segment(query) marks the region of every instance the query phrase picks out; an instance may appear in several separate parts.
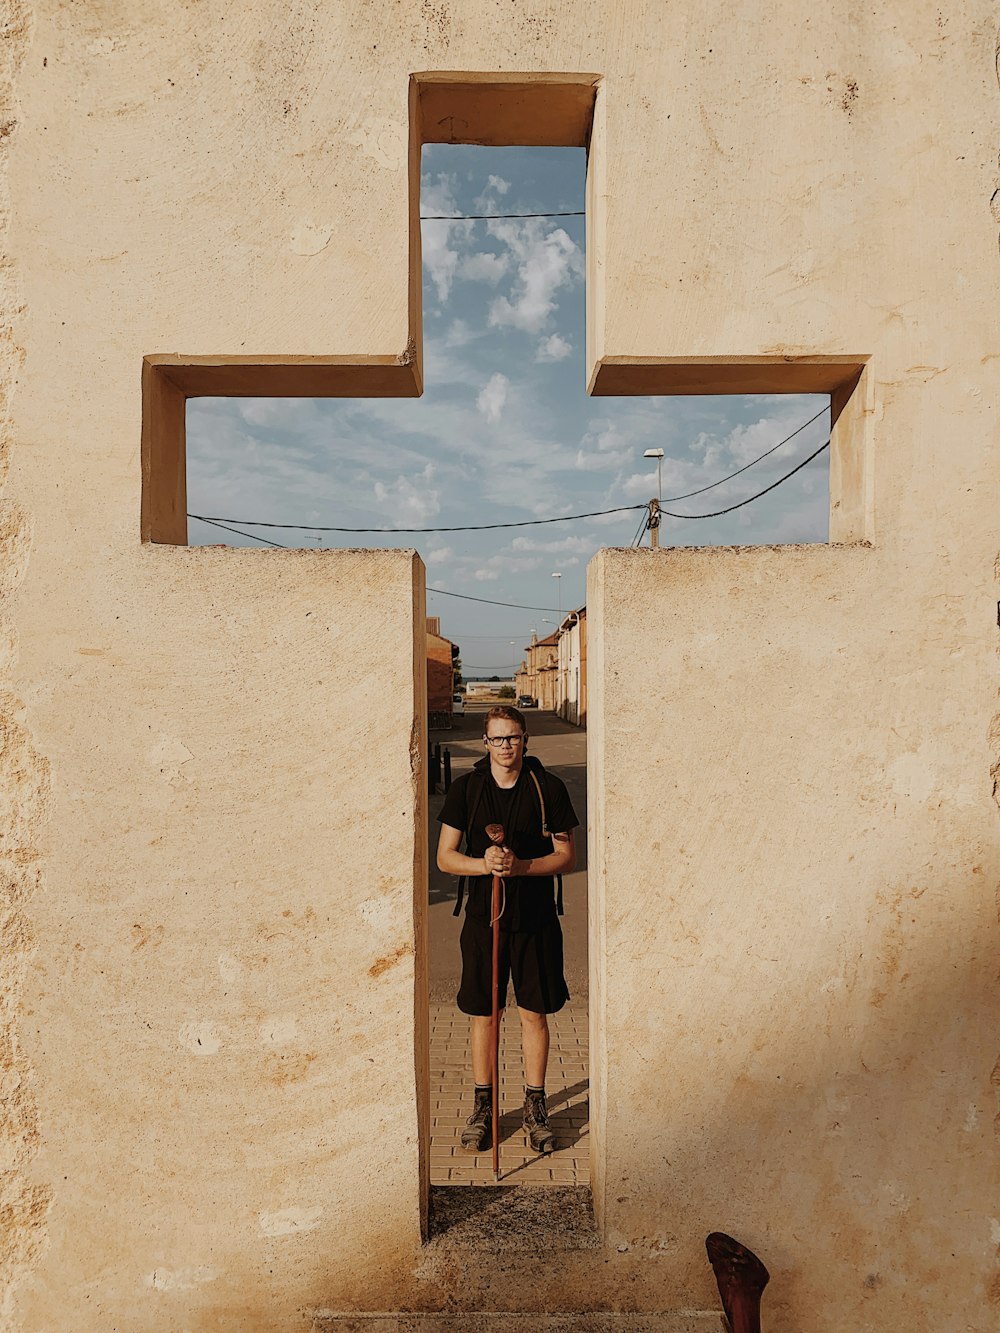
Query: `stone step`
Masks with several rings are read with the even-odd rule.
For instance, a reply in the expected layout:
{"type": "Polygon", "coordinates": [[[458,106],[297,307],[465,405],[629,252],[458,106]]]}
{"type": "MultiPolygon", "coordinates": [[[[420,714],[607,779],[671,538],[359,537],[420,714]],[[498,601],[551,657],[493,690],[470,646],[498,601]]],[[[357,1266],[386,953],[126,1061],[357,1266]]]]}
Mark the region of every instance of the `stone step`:
{"type": "Polygon", "coordinates": [[[723,1333],[726,1327],[722,1314],[714,1311],[605,1312],[461,1312],[457,1313],[377,1312],[364,1314],[323,1311],[315,1314],[311,1333],[723,1333]]]}
{"type": "Polygon", "coordinates": [[[468,1252],[485,1251],[493,1258],[507,1254],[513,1257],[526,1253],[599,1249],[600,1239],[594,1219],[590,1186],[557,1186],[546,1188],[501,1184],[487,1187],[435,1186],[430,1191],[431,1248],[447,1247],[468,1252]]]}

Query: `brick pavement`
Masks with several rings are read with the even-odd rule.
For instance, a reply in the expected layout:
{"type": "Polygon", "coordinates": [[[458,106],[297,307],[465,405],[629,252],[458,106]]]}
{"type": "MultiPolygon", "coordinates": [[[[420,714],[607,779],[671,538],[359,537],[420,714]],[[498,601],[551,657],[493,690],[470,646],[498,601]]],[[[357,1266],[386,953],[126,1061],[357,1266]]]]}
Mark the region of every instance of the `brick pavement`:
{"type": "MultiPolygon", "coordinates": [[[[561,1146],[551,1154],[540,1156],[531,1151],[520,1122],[523,1099],[523,1072],[520,1054],[520,1023],[512,1007],[503,1023],[500,1051],[500,1166],[502,1183],[544,1185],[590,1185],[588,1122],[588,1020],[586,1003],[572,1002],[550,1019],[551,1043],[546,1091],[551,1123],[561,1146]]],[[[460,1132],[472,1105],[468,1019],[452,1004],[432,1003],[430,1013],[431,1185],[493,1185],[491,1150],[471,1155],[460,1148],[460,1132]]]]}

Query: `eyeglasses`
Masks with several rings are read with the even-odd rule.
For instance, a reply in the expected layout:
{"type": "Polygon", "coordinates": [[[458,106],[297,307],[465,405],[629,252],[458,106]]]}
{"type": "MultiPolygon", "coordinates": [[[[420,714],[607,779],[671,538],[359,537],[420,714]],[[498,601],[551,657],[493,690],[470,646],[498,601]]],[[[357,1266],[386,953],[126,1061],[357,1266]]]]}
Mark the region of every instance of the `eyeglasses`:
{"type": "Polygon", "coordinates": [[[499,748],[505,745],[509,745],[513,748],[524,741],[524,734],[510,734],[512,735],[488,736],[484,738],[488,744],[494,748],[499,748]]]}

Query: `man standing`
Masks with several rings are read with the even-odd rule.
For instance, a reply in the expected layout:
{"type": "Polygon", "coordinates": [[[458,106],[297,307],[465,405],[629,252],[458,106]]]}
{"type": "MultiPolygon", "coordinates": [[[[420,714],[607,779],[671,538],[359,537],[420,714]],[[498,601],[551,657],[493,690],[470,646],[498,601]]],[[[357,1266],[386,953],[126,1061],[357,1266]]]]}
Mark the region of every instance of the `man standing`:
{"type": "Polygon", "coordinates": [[[457,999],[459,1008],[470,1016],[475,1103],[462,1135],[462,1147],[474,1153],[490,1146],[492,1132],[492,1052],[491,1048],[492,970],[491,887],[494,874],[504,878],[500,925],[499,986],[501,1018],[505,1007],[508,979],[512,979],[521,1024],[525,1082],[524,1125],[534,1152],[552,1152],[556,1142],[548,1120],[544,1086],[549,1046],[548,1014],[560,1010],[569,997],[563,970],[563,941],[554,898],[554,876],[570,872],[576,863],[572,831],[579,823],[564,783],[526,753],[528,738],[524,715],[515,707],[497,706],[487,711],[484,724],[485,757],[453,783],[438,818],[441,824],[436,863],[441,871],[469,879],[468,903],[461,936],[462,980],[457,999]],[[504,846],[493,846],[485,831],[492,822],[504,827],[504,846]],[[465,852],[458,850],[464,834],[465,852]]]}

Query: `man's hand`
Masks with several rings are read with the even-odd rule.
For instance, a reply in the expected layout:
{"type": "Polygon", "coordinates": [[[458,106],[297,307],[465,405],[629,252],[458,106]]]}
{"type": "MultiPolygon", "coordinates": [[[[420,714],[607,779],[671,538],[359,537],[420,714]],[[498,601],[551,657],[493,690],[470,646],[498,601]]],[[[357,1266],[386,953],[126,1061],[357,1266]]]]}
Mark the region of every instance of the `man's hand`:
{"type": "Polygon", "coordinates": [[[512,856],[506,874],[511,877],[547,876],[570,873],[575,868],[575,854],[573,834],[569,832],[552,834],[554,851],[542,857],[523,859],[512,856]]]}
{"type": "Polygon", "coordinates": [[[504,847],[491,846],[486,850],[483,859],[487,875],[505,876],[511,874],[515,861],[513,854],[510,850],[504,847]]]}

